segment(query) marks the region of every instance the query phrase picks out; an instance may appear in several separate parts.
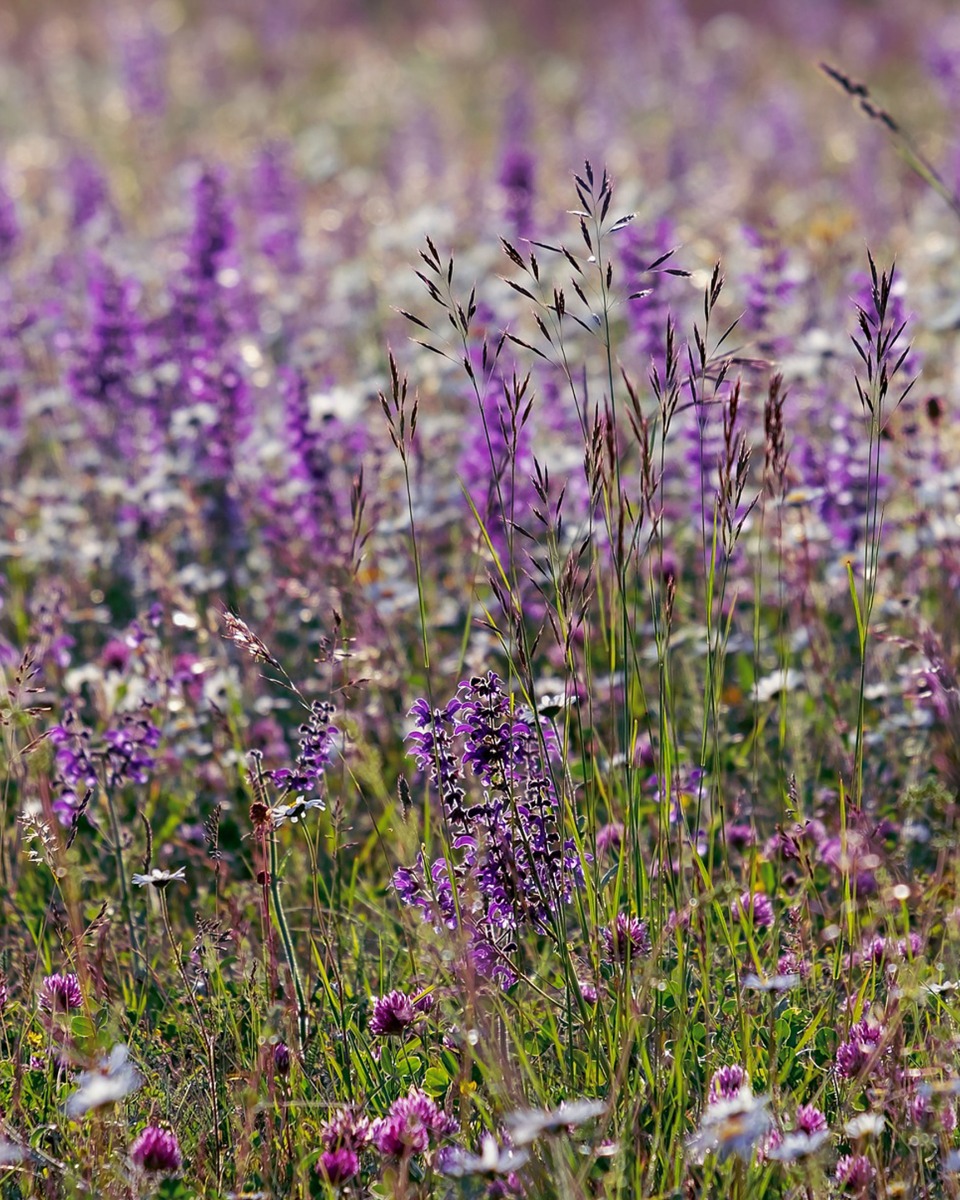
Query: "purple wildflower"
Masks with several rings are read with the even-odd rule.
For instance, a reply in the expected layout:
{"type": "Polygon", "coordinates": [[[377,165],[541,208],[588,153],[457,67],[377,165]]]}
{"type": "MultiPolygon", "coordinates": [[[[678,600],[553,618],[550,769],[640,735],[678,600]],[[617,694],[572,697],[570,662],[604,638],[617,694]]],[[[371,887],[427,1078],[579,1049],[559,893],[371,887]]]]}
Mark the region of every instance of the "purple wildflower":
{"type": "Polygon", "coordinates": [[[186,267],[179,275],[175,290],[176,302],[176,316],[181,342],[188,352],[199,351],[208,352],[222,344],[228,331],[228,322],[224,311],[221,273],[226,266],[235,238],[234,222],[223,172],[216,167],[203,167],[196,179],[193,190],[194,221],[186,247],[186,267]]]}
{"type": "Polygon", "coordinates": [[[508,986],[517,976],[508,963],[516,947],[515,932],[524,926],[549,933],[558,904],[569,902],[574,884],[582,881],[582,867],[573,841],[561,841],[560,808],[552,777],[552,763],[559,752],[550,722],[513,706],[498,676],[492,672],[461,684],[458,696],[443,709],[432,711],[426,701],[418,701],[411,711],[418,725],[408,738],[418,763],[437,784],[452,835],[455,860],[437,859],[428,870],[421,859],[415,868],[398,870],[394,882],[402,901],[416,905],[438,927],[463,925],[468,935],[470,959],[475,970],[508,986]]]}
{"type": "Polygon", "coordinates": [[[503,193],[504,214],[511,238],[526,238],[530,236],[532,225],[532,207],[535,177],[535,160],[528,147],[528,110],[523,93],[517,92],[509,98],[504,110],[504,143],[499,164],[498,181],[503,193]]]}
{"type": "Polygon", "coordinates": [[[505,154],[500,167],[499,182],[504,191],[506,216],[512,236],[523,237],[528,236],[531,226],[531,211],[534,192],[535,164],[533,157],[529,152],[518,146],[513,146],[505,154]]]}
{"type": "Polygon", "coordinates": [[[71,392],[102,436],[109,437],[113,431],[111,427],[129,421],[135,402],[133,381],[138,369],[138,339],[142,331],[137,311],[137,294],[134,284],[118,275],[106,261],[95,259],[91,266],[89,326],[83,338],[77,342],[69,374],[71,392]]]}
{"type": "Polygon", "coordinates": [[[751,923],[754,929],[769,928],[775,923],[774,910],[771,900],[765,893],[759,892],[752,893],[744,892],[738,900],[734,902],[732,915],[742,923],[751,923]]]}
{"type": "Polygon", "coordinates": [[[594,1005],[598,1003],[599,997],[598,989],[595,983],[589,980],[580,979],[578,982],[582,999],[588,1004],[594,1005]]]}
{"type": "Polygon", "coordinates": [[[795,1127],[798,1132],[810,1135],[828,1130],[828,1125],[825,1115],[813,1105],[800,1104],[797,1109],[795,1119],[795,1127]]]}
{"type": "Polygon", "coordinates": [[[289,1074],[291,1065],[291,1053],[288,1045],[281,1041],[276,1043],[273,1048],[273,1058],[274,1068],[277,1075],[284,1077],[289,1074]]]}
{"type": "Polygon", "coordinates": [[[101,653],[100,662],[105,675],[114,672],[121,675],[125,673],[129,665],[131,657],[131,648],[127,641],[117,638],[109,640],[101,653]]]}
{"type": "Polygon", "coordinates": [[[74,1011],[82,1007],[83,999],[78,978],[75,974],[56,973],[45,977],[40,986],[38,1000],[39,1008],[50,1013],[74,1011]]]}
{"type": "Polygon", "coordinates": [[[794,951],[788,950],[778,958],[777,972],[782,975],[796,975],[803,979],[807,978],[810,973],[810,965],[801,955],[794,951]]]}
{"type": "Polygon", "coordinates": [[[950,1135],[957,1127],[957,1113],[953,1103],[935,1105],[931,1096],[923,1092],[917,1092],[908,1100],[907,1111],[912,1123],[926,1130],[939,1128],[942,1132],[950,1135]]]}
{"type": "Polygon", "coordinates": [[[71,226],[74,231],[80,231],[102,212],[109,211],[110,199],[108,184],[98,164],[89,156],[82,154],[74,154],[67,163],[65,172],[67,188],[71,203],[71,226]]]}
{"type": "Polygon", "coordinates": [[[783,350],[783,339],[772,335],[771,323],[794,291],[795,285],[787,275],[788,260],[786,251],[776,237],[746,225],[743,230],[746,242],[758,253],[755,268],[745,275],[743,281],[747,288],[746,308],[740,323],[743,331],[756,336],[758,348],[763,352],[775,355],[783,350]]]}
{"type": "Polygon", "coordinates": [[[117,52],[119,72],[127,105],[135,115],[150,118],[162,116],[166,108],[168,92],[167,73],[167,43],[160,30],[145,17],[139,20],[129,19],[121,25],[115,37],[115,47],[117,52]]]}
{"type": "Polygon", "coordinates": [[[369,1144],[372,1138],[373,1126],[367,1118],[358,1114],[348,1107],[340,1110],[321,1127],[320,1140],[326,1151],[334,1151],[345,1148],[357,1154],[369,1144]]]}
{"type": "Polygon", "coordinates": [[[651,949],[651,943],[647,923],[626,913],[619,913],[612,925],[601,930],[606,956],[608,960],[624,963],[649,956],[651,949]]]}
{"type": "Polygon", "coordinates": [[[253,165],[251,176],[251,200],[258,220],[257,236],[259,251],[273,263],[281,274],[292,275],[300,269],[301,262],[299,242],[301,230],[300,203],[299,191],[289,165],[290,147],[284,143],[273,141],[263,146],[253,165]]]}
{"type": "Polygon", "coordinates": [[[867,1157],[862,1155],[847,1155],[840,1158],[835,1168],[835,1179],[842,1191],[857,1195],[864,1194],[875,1177],[875,1170],[867,1157]]]}
{"type": "MultiPolygon", "coordinates": [[[[311,706],[310,718],[299,729],[299,750],[293,769],[281,768],[269,773],[272,782],[286,794],[296,794],[302,797],[311,792],[323,794],[325,789],[324,772],[334,756],[339,730],[330,722],[335,710],[334,706],[326,702],[314,701],[311,706]]],[[[323,807],[322,803],[314,806],[323,807]]]]}
{"type": "Polygon", "coordinates": [[[867,1065],[875,1062],[883,1033],[882,1027],[869,1024],[865,1019],[851,1027],[848,1040],[840,1044],[836,1052],[835,1067],[838,1076],[847,1079],[853,1078],[861,1073],[867,1065]]]}
{"type": "Polygon", "coordinates": [[[622,848],[625,832],[623,822],[613,822],[605,825],[598,830],[596,839],[597,855],[609,854],[615,858],[619,856],[622,848]]]}
{"type": "Polygon", "coordinates": [[[375,1122],[372,1132],[373,1141],[382,1155],[392,1158],[404,1158],[424,1152],[448,1138],[456,1131],[457,1125],[454,1119],[445,1115],[430,1097],[415,1087],[406,1097],[401,1097],[392,1104],[387,1116],[375,1122]]]}
{"type": "Polygon", "coordinates": [[[92,749],[92,734],[69,709],[64,715],[62,723],[51,728],[48,735],[50,742],[55,746],[56,782],[57,794],[52,805],[53,810],[62,825],[68,826],[72,824],[88,793],[98,785],[98,777],[92,749]]]}
{"type": "Polygon", "coordinates": [[[300,370],[285,369],[280,372],[279,382],[284,414],[286,457],[282,476],[264,490],[277,527],[273,538],[306,546],[314,556],[323,557],[341,555],[353,525],[349,496],[367,444],[365,431],[359,421],[348,422],[329,410],[320,418],[314,411],[313,399],[307,376],[300,370]]]}
{"type": "Polygon", "coordinates": [[[720,1101],[733,1099],[743,1087],[749,1085],[749,1079],[743,1067],[738,1064],[731,1064],[722,1067],[713,1074],[708,1091],[708,1104],[713,1105],[720,1101]]]}
{"type": "Polygon", "coordinates": [[[5,263],[13,257],[20,239],[20,226],[15,203],[4,183],[0,180],[0,264],[5,263]]]}
{"type": "Polygon", "coordinates": [[[125,715],[118,726],[104,732],[104,757],[108,787],[121,787],[128,783],[143,784],[147,782],[154,763],[153,751],[160,744],[160,730],[144,717],[125,715]]]}
{"type": "Polygon", "coordinates": [[[407,1028],[417,1019],[418,1013],[411,998],[399,990],[395,990],[383,996],[375,999],[373,1012],[369,1024],[370,1032],[376,1036],[402,1035],[407,1028]]]}
{"type": "Polygon", "coordinates": [[[337,1187],[347,1183],[359,1173],[359,1157],[356,1151],[346,1146],[341,1146],[335,1149],[323,1151],[316,1164],[316,1171],[330,1186],[337,1187]]]}
{"type": "Polygon", "coordinates": [[[726,837],[728,845],[741,853],[755,843],[755,835],[752,826],[744,822],[730,824],[726,830],[726,837]]]}
{"type": "Polygon", "coordinates": [[[142,1171],[154,1173],[172,1173],[180,1168],[182,1159],[178,1141],[174,1132],[154,1126],[147,1126],[139,1134],[130,1149],[130,1158],[142,1171]]]}

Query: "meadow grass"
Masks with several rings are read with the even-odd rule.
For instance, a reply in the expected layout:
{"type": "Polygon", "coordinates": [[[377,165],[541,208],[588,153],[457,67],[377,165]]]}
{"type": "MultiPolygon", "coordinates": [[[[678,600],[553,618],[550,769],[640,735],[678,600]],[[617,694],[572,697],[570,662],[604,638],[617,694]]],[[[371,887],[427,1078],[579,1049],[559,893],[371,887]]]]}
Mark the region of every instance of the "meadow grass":
{"type": "Polygon", "coordinates": [[[331,42],[312,44],[310,7],[286,0],[268,14],[239,3],[115,8],[110,42],[97,43],[95,10],[12,11],[2,26],[12,93],[33,100],[0,105],[12,135],[0,177],[0,487],[2,514],[0,897],[0,1196],[750,1197],[953,1196],[960,1192],[957,1133],[960,907],[955,849],[960,762],[958,453],[949,268],[959,250],[956,193],[928,145],[960,93],[960,26],[933,3],[909,20],[892,3],[869,15],[828,4],[798,44],[781,5],[760,20],[614,5],[603,21],[528,5],[545,45],[501,14],[327,12],[331,42]],[[853,44],[881,80],[869,89],[832,64],[823,69],[868,120],[846,110],[815,64],[853,44]],[[647,31],[636,94],[622,95],[628,38],[647,31]],[[905,74],[941,95],[918,130],[905,74]],[[750,108],[769,83],[780,107],[750,108]],[[820,184],[809,163],[828,144],[820,184]]]}

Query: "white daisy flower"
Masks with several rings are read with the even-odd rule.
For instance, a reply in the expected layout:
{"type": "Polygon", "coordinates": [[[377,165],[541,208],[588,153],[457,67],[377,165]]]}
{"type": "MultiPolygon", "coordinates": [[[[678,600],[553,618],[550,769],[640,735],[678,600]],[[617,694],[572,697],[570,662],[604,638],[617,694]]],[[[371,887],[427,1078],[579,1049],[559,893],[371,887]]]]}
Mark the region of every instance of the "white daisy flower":
{"type": "Polygon", "coordinates": [[[82,1072],[77,1079],[78,1087],[67,1099],[65,1109],[67,1116],[73,1119],[77,1119],[93,1109],[117,1102],[139,1089],[144,1078],[128,1059],[128,1046],[118,1043],[97,1070],[82,1072]]]}

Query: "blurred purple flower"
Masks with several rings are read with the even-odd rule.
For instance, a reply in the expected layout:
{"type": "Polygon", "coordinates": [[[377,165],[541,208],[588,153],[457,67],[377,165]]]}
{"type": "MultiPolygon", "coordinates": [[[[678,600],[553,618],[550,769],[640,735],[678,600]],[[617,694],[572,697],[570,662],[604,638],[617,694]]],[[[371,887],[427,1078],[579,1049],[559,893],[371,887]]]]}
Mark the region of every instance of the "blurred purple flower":
{"type": "Polygon", "coordinates": [[[374,1123],[372,1133],[373,1141],[380,1153],[387,1157],[399,1159],[422,1153],[448,1139],[457,1129],[456,1121],[439,1110],[435,1102],[423,1092],[415,1088],[405,1097],[401,1097],[392,1104],[387,1116],[374,1123]]]}
{"type": "Polygon", "coordinates": [[[147,1173],[166,1174],[173,1173],[180,1168],[182,1159],[177,1137],[172,1131],[153,1126],[147,1126],[139,1134],[130,1148],[130,1157],[136,1166],[147,1173]]]}
{"type": "Polygon", "coordinates": [[[110,210],[110,197],[108,185],[103,173],[96,161],[90,155],[77,153],[71,156],[66,165],[65,178],[71,205],[71,226],[74,231],[81,231],[100,214],[110,210]]]}
{"type": "Polygon", "coordinates": [[[284,1077],[289,1074],[291,1065],[291,1053],[288,1045],[281,1041],[274,1044],[272,1055],[273,1059],[274,1069],[277,1075],[284,1077]]]}
{"type": "Polygon", "coordinates": [[[300,197],[297,182],[290,167],[290,145],[279,141],[269,141],[261,147],[254,161],[250,178],[251,206],[257,218],[257,238],[259,251],[273,263],[282,275],[295,275],[301,268],[300,242],[301,230],[300,197]]]}
{"type": "Polygon", "coordinates": [[[795,1126],[798,1131],[805,1134],[813,1134],[828,1130],[827,1119],[821,1110],[812,1105],[800,1104],[797,1109],[795,1119],[795,1126]]]}
{"type": "Polygon", "coordinates": [[[855,1078],[869,1065],[875,1064],[884,1033],[881,1027],[862,1020],[851,1027],[848,1039],[838,1046],[835,1058],[835,1068],[838,1076],[845,1079],[855,1078]]]}
{"type": "Polygon", "coordinates": [[[619,913],[611,926],[601,929],[601,935],[604,945],[605,955],[608,960],[623,964],[648,957],[651,951],[651,943],[647,923],[626,913],[619,913]]]}
{"type": "Polygon", "coordinates": [[[323,1151],[316,1164],[316,1171],[326,1183],[333,1187],[338,1187],[347,1183],[359,1173],[359,1157],[356,1151],[346,1146],[341,1146],[337,1148],[323,1151]]]}
{"type": "Polygon", "coordinates": [[[862,1155],[847,1155],[840,1158],[835,1168],[835,1179],[842,1192],[857,1195],[861,1195],[866,1192],[877,1173],[867,1157],[862,1155]]]}
{"type": "Polygon", "coordinates": [[[736,1096],[749,1081],[747,1074],[744,1068],[738,1064],[731,1064],[722,1067],[715,1072],[711,1079],[708,1091],[708,1104],[714,1104],[721,1100],[729,1100],[736,1096]]]}
{"type": "Polygon", "coordinates": [[[734,917],[742,923],[749,923],[756,929],[769,928],[774,924],[775,918],[773,905],[769,897],[763,892],[745,892],[733,904],[732,909],[734,917]]]}

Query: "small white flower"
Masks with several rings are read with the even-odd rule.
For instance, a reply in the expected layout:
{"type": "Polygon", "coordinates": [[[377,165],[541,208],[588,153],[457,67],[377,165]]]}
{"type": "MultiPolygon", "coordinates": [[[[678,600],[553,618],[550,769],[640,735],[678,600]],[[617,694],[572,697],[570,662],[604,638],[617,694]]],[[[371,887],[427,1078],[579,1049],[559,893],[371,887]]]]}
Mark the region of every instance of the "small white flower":
{"type": "Polygon", "coordinates": [[[721,1100],[708,1106],[703,1114],[699,1130],[688,1139],[687,1146],[696,1161],[702,1161],[707,1153],[715,1152],[721,1162],[733,1153],[748,1162],[756,1145],[772,1126],[772,1119],[769,1110],[770,1100],[769,1096],[755,1097],[746,1083],[733,1098],[721,1100]]]}
{"type": "Polygon", "coordinates": [[[185,868],[181,867],[174,871],[163,870],[155,867],[147,874],[133,874],[132,883],[136,886],[152,886],[159,889],[167,887],[172,881],[185,879],[185,868]]]}
{"type": "Polygon", "coordinates": [[[550,718],[556,717],[569,708],[574,707],[578,702],[577,695],[566,695],[562,693],[543,695],[538,702],[537,708],[540,715],[550,718]]]}
{"type": "Polygon", "coordinates": [[[500,1148],[492,1135],[485,1133],[481,1145],[481,1151],[479,1157],[459,1148],[453,1151],[444,1161],[443,1173],[455,1177],[462,1177],[468,1175],[507,1175],[519,1169],[529,1160],[529,1152],[523,1149],[500,1148]]]}
{"type": "Polygon", "coordinates": [[[754,688],[754,698],[757,702],[762,703],[773,699],[783,692],[796,691],[804,683],[804,674],[790,667],[787,671],[779,670],[758,680],[754,688]]]}
{"type": "Polygon", "coordinates": [[[925,983],[921,985],[920,990],[932,995],[937,995],[956,990],[960,987],[960,983],[948,980],[947,981],[933,982],[925,983]]]}
{"type": "Polygon", "coordinates": [[[101,1064],[100,1069],[81,1073],[76,1081],[79,1086],[67,1099],[65,1109],[67,1116],[76,1119],[96,1108],[119,1101],[139,1089],[143,1081],[141,1074],[128,1060],[128,1047],[119,1043],[101,1064]]]}
{"type": "Polygon", "coordinates": [[[545,1133],[555,1133],[572,1126],[577,1126],[603,1114],[606,1110],[606,1103],[596,1100],[581,1100],[570,1102],[564,1102],[555,1110],[550,1111],[526,1109],[506,1115],[505,1122],[511,1133],[513,1141],[519,1145],[526,1145],[545,1133]]]}
{"type": "Polygon", "coordinates": [[[814,1133],[792,1132],[785,1135],[781,1143],[767,1151],[767,1157],[772,1160],[779,1161],[791,1161],[814,1154],[826,1141],[830,1135],[829,1130],[821,1130],[814,1133]]]}
{"type": "Polygon", "coordinates": [[[293,803],[277,805],[270,809],[270,817],[274,828],[278,828],[286,822],[297,823],[303,814],[313,809],[324,810],[326,806],[324,801],[318,798],[307,800],[300,795],[293,803]]]}
{"type": "Polygon", "coordinates": [[[960,1078],[949,1078],[948,1079],[923,1083],[918,1088],[918,1094],[927,1099],[944,1096],[955,1096],[960,1094],[960,1078]]]}
{"type": "Polygon", "coordinates": [[[5,1166],[11,1166],[22,1162],[30,1158],[30,1154],[29,1150],[22,1146],[9,1141],[4,1138],[0,1138],[0,1167],[5,1166]]]}
{"type": "Polygon", "coordinates": [[[787,991],[797,986],[800,981],[800,974],[780,974],[769,977],[760,977],[754,974],[748,974],[743,979],[743,985],[744,989],[770,993],[787,991]]]}
{"type": "Polygon", "coordinates": [[[885,1120],[882,1115],[874,1113],[862,1113],[846,1122],[843,1129],[849,1138],[856,1140],[879,1136],[885,1125],[885,1120]]]}

